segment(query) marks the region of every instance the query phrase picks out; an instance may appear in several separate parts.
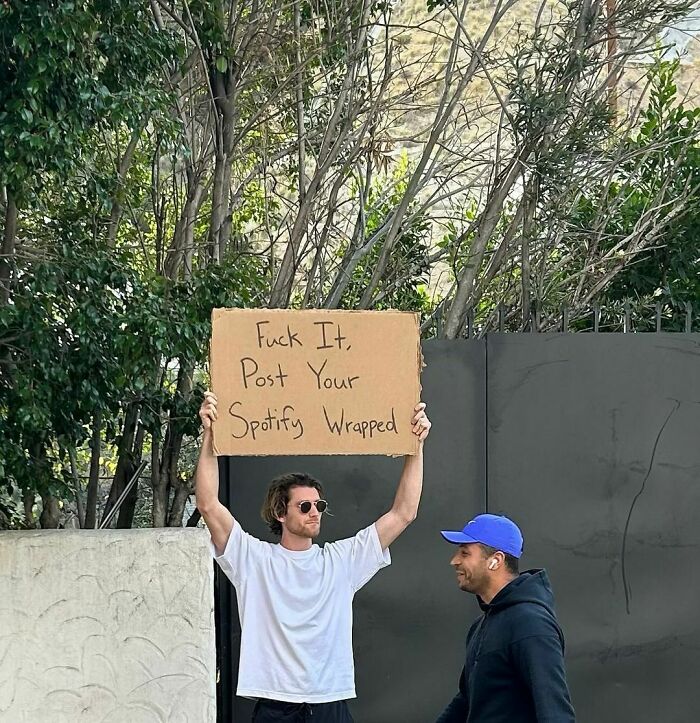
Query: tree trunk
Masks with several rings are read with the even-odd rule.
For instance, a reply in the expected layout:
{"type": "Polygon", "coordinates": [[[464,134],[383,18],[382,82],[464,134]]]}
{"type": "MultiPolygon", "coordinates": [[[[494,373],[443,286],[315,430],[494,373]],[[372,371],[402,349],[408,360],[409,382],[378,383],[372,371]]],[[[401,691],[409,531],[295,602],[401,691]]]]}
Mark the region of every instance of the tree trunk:
{"type": "MultiPolygon", "coordinates": [[[[10,509],[0,503],[0,530],[4,530],[9,529],[11,516],[10,509]]],[[[188,526],[196,526],[196,521],[194,525],[190,525],[189,523],[192,518],[188,521],[188,526]]]]}
{"type": "Polygon", "coordinates": [[[533,177],[525,187],[524,212],[522,229],[521,250],[521,295],[522,317],[522,330],[531,329],[532,320],[531,316],[532,294],[530,252],[530,241],[536,208],[537,175],[533,173],[533,177]]]}
{"type": "Polygon", "coordinates": [[[46,494],[48,495],[42,495],[43,509],[40,518],[40,524],[42,529],[54,529],[58,528],[60,519],[60,510],[57,499],[52,495],[46,494]]]}
{"type": "Polygon", "coordinates": [[[124,154],[120,160],[117,169],[117,182],[114,194],[112,198],[112,205],[108,230],[108,244],[111,248],[115,243],[122,212],[122,207],[119,201],[120,191],[126,175],[132,163],[135,151],[143,128],[139,126],[132,131],[131,137],[124,154]]]}
{"type": "MultiPolygon", "coordinates": [[[[171,412],[168,422],[166,432],[161,451],[160,460],[155,454],[152,461],[153,509],[152,515],[154,527],[163,527],[168,526],[170,517],[168,507],[170,488],[179,486],[177,476],[177,464],[184,434],[171,412]]],[[[193,363],[186,366],[181,366],[178,374],[177,389],[176,394],[184,398],[189,397],[192,388],[193,372],[193,363]]],[[[153,451],[157,451],[157,446],[154,442],[153,451]]]]}
{"type": "Polygon", "coordinates": [[[0,258],[0,304],[7,304],[10,295],[11,275],[12,260],[15,248],[17,228],[17,217],[18,215],[16,203],[12,194],[9,189],[6,189],[6,202],[2,251],[0,258]]]}
{"type": "Polygon", "coordinates": [[[33,492],[24,492],[23,501],[25,524],[27,528],[35,528],[35,521],[33,509],[35,501],[35,493],[33,492]]]}
{"type": "MultiPolygon", "coordinates": [[[[168,424],[159,467],[159,477],[157,483],[157,490],[154,490],[153,509],[154,527],[168,526],[171,519],[174,519],[172,513],[168,514],[168,505],[170,490],[174,488],[177,492],[180,486],[177,473],[177,466],[184,435],[182,427],[174,417],[172,411],[168,424]]],[[[176,395],[186,400],[191,393],[193,380],[194,365],[190,363],[185,366],[181,366],[178,374],[177,389],[176,395]]],[[[176,526],[181,526],[181,518],[177,521],[176,526]]]]}
{"type": "Polygon", "coordinates": [[[296,113],[298,148],[298,191],[300,205],[303,201],[305,196],[306,176],[306,147],[306,132],[304,118],[304,94],[303,79],[304,81],[301,47],[301,32],[300,27],[301,23],[300,0],[294,0],[294,33],[296,72],[296,113]]]}
{"type": "Polygon", "coordinates": [[[152,508],[152,524],[153,528],[166,526],[167,504],[167,481],[161,477],[160,468],[160,452],[161,448],[160,433],[160,429],[152,435],[151,466],[152,508]]]}
{"type": "Polygon", "coordinates": [[[95,529],[97,522],[97,503],[99,484],[99,475],[100,467],[99,463],[101,452],[101,412],[97,411],[93,416],[93,426],[91,442],[90,441],[91,453],[85,515],[85,520],[84,527],[87,529],[95,529]]]}
{"type": "Polygon", "coordinates": [[[167,523],[168,527],[181,527],[185,508],[188,499],[193,490],[192,486],[191,482],[182,482],[177,486],[169,514],[167,523]]]}
{"type": "Polygon", "coordinates": [[[227,161],[224,167],[224,190],[222,210],[223,214],[219,231],[218,242],[219,247],[217,257],[220,260],[224,258],[229,248],[231,232],[231,157],[227,154],[227,161]]]}
{"type": "Polygon", "coordinates": [[[127,409],[121,440],[119,445],[117,466],[107,502],[102,517],[102,522],[106,518],[124,489],[137,464],[133,458],[132,453],[139,414],[139,404],[131,403],[127,409]]]}
{"type": "MultiPolygon", "coordinates": [[[[128,529],[132,528],[135,509],[138,499],[138,481],[134,483],[119,509],[117,523],[116,527],[120,529],[128,529]]],[[[143,425],[139,424],[136,433],[131,456],[132,464],[126,484],[130,481],[137,469],[142,457],[143,447],[143,443],[145,432],[143,425]]]]}
{"type": "Polygon", "coordinates": [[[153,513],[152,515],[154,527],[163,527],[167,526],[169,491],[169,472],[173,432],[173,424],[172,419],[169,419],[163,443],[161,449],[161,457],[157,462],[157,477],[156,484],[153,490],[153,513]]]}
{"type": "Polygon", "coordinates": [[[71,446],[69,449],[69,454],[71,471],[71,475],[73,482],[79,526],[81,529],[85,527],[85,513],[82,501],[80,479],[78,473],[77,461],[75,448],[71,446]]]}
{"type": "Polygon", "coordinates": [[[220,261],[228,242],[226,235],[230,230],[230,225],[227,221],[230,211],[230,190],[231,162],[234,144],[234,130],[236,117],[234,99],[236,87],[233,73],[230,64],[226,71],[220,72],[215,66],[210,70],[211,86],[213,94],[216,131],[214,140],[216,149],[209,236],[209,244],[210,258],[216,262],[220,261]]]}
{"type": "Polygon", "coordinates": [[[372,158],[368,156],[367,161],[366,175],[360,197],[358,213],[351,240],[346,250],[328,296],[323,304],[323,308],[334,309],[338,307],[345,291],[360,260],[369,249],[364,249],[365,242],[366,208],[372,183],[373,172],[372,158]]]}
{"type": "Polygon", "coordinates": [[[192,257],[194,246],[194,226],[202,199],[203,187],[201,183],[195,179],[194,171],[188,169],[187,176],[187,193],[185,203],[175,226],[172,240],[167,252],[163,266],[163,274],[167,277],[174,280],[178,278],[181,268],[184,272],[182,276],[186,279],[192,274],[192,257]]]}

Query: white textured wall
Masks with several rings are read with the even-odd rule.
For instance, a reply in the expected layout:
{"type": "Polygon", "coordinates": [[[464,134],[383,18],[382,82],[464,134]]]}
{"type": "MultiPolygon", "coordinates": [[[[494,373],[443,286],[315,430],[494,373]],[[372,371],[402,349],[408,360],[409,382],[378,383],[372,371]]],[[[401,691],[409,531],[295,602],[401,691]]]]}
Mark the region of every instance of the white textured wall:
{"type": "Polygon", "coordinates": [[[0,532],[0,722],[7,723],[209,723],[215,721],[215,651],[213,605],[213,572],[206,531],[194,529],[151,530],[57,531],[0,532]]]}

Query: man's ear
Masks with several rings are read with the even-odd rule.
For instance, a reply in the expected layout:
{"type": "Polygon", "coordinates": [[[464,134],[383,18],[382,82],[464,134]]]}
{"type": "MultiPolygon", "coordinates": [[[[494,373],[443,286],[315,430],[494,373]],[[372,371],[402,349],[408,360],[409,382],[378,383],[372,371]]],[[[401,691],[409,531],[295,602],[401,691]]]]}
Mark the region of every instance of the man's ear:
{"type": "Polygon", "coordinates": [[[489,562],[488,569],[495,570],[499,568],[505,561],[505,555],[499,551],[493,554],[493,559],[489,562]]]}

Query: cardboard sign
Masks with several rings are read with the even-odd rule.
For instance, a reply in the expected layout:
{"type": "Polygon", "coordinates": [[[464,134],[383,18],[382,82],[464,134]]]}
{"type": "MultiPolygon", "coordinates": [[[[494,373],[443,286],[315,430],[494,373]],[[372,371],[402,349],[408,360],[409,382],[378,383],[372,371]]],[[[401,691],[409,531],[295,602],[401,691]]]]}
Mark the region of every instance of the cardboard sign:
{"type": "Polygon", "coordinates": [[[219,455],[416,454],[418,444],[411,425],[415,405],[420,401],[420,370],[422,362],[417,314],[402,312],[242,309],[214,309],[212,313],[212,338],[210,356],[211,385],[218,400],[218,419],[213,427],[214,452],[219,455]]]}

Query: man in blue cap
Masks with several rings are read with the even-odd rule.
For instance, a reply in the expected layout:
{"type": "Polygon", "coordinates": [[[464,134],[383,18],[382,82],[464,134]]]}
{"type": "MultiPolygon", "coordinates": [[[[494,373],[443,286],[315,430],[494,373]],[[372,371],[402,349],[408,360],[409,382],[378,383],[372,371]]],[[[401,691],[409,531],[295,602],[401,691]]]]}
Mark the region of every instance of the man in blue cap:
{"type": "Polygon", "coordinates": [[[476,595],[483,614],[470,628],[466,640],[466,660],[459,682],[458,692],[436,723],[571,723],[576,720],[566,681],[564,662],[564,638],[555,616],[551,587],[545,570],[530,570],[519,574],[519,562],[523,549],[523,537],[517,525],[507,517],[483,514],[474,518],[460,531],[441,531],[443,538],[458,547],[451,561],[460,589],[476,595]]]}

